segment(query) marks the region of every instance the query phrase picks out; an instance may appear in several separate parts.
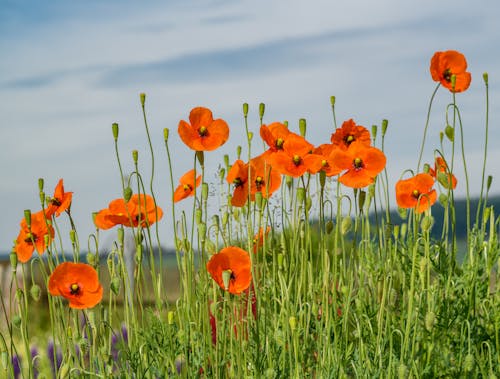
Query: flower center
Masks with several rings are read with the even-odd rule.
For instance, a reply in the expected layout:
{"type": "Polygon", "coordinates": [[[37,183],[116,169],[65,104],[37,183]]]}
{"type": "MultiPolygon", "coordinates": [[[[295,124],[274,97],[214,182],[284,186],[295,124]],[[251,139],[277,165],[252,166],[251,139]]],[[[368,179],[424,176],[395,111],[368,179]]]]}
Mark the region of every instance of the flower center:
{"type": "Polygon", "coordinates": [[[447,82],[451,82],[451,79],[452,73],[450,69],[446,69],[443,73],[443,77],[447,82]]]}
{"type": "Polygon", "coordinates": [[[263,186],[264,182],[263,178],[261,176],[257,176],[255,180],[256,187],[258,191],[260,191],[262,186],[263,186]]]}
{"type": "Polygon", "coordinates": [[[419,198],[420,194],[420,192],[416,189],[412,191],[412,196],[417,199],[419,198]]]}
{"type": "Polygon", "coordinates": [[[239,187],[243,185],[244,182],[243,181],[240,177],[238,177],[233,180],[233,183],[235,187],[239,187]]]}
{"type": "Polygon", "coordinates": [[[361,158],[356,158],[353,160],[353,164],[355,168],[355,169],[359,169],[363,168],[363,162],[361,158]]]}
{"type": "Polygon", "coordinates": [[[52,198],[50,201],[51,204],[57,206],[57,207],[61,206],[62,203],[56,198],[52,198]]]}
{"type": "Polygon", "coordinates": [[[300,156],[298,155],[294,155],[292,159],[294,164],[297,166],[299,166],[301,162],[302,161],[300,156]]]}
{"type": "Polygon", "coordinates": [[[202,137],[206,136],[208,134],[208,130],[205,126],[201,126],[198,130],[199,135],[202,137]]]}
{"type": "Polygon", "coordinates": [[[275,145],[277,149],[281,149],[283,148],[284,140],[282,138],[278,138],[276,141],[275,145]]]}
{"type": "Polygon", "coordinates": [[[80,286],[76,283],[74,283],[70,285],[70,293],[73,295],[78,295],[80,291],[80,286]]]}
{"type": "Polygon", "coordinates": [[[36,242],[38,238],[37,237],[35,234],[31,233],[27,233],[26,236],[27,237],[23,240],[27,243],[31,243],[36,242]]]}
{"type": "Polygon", "coordinates": [[[189,184],[184,184],[183,187],[183,189],[185,192],[190,191],[192,190],[192,186],[188,185],[189,184]]]}
{"type": "Polygon", "coordinates": [[[328,164],[327,160],[324,159],[321,161],[322,167],[327,167],[328,165],[328,164]]]}

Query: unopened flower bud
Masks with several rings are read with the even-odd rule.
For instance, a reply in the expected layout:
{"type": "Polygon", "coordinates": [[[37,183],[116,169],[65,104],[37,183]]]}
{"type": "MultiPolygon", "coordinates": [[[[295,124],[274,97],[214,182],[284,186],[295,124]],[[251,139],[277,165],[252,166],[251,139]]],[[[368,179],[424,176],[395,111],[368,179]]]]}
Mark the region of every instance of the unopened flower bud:
{"type": "Polygon", "coordinates": [[[197,151],[196,154],[196,156],[201,166],[204,166],[204,152],[202,151],[197,151]]]}
{"type": "Polygon", "coordinates": [[[24,210],[24,216],[26,223],[29,229],[30,227],[31,229],[31,211],[29,209],[25,209],[27,210],[24,210]]]}
{"type": "Polygon", "coordinates": [[[488,86],[488,74],[489,73],[485,72],[483,74],[483,80],[486,86],[488,86]]]}
{"type": "Polygon", "coordinates": [[[300,135],[305,138],[307,126],[306,125],[306,119],[302,118],[300,119],[299,120],[299,127],[300,135]]]}
{"type": "Polygon", "coordinates": [[[167,315],[168,325],[173,325],[174,323],[174,319],[175,313],[173,311],[169,311],[167,315]]]}
{"type": "Polygon", "coordinates": [[[335,96],[330,96],[330,102],[333,108],[334,105],[335,107],[336,98],[335,96]]]}
{"type": "Polygon", "coordinates": [[[358,206],[360,210],[362,210],[364,206],[366,198],[366,191],[362,190],[360,190],[358,197],[358,206]]]}
{"type": "Polygon", "coordinates": [[[408,370],[407,366],[403,363],[400,363],[397,369],[397,371],[398,379],[406,379],[408,376],[408,370]]]}
{"type": "Polygon", "coordinates": [[[209,190],[208,183],[204,182],[202,184],[202,192],[201,190],[202,198],[203,200],[207,200],[209,192],[209,190]]]}
{"type": "Polygon", "coordinates": [[[264,103],[260,103],[259,106],[259,114],[260,120],[262,120],[265,112],[265,105],[264,103]]]}
{"type": "Polygon", "coordinates": [[[115,141],[117,141],[119,133],[119,128],[118,123],[113,123],[112,126],[112,133],[115,141]]]}
{"type": "Polygon", "coordinates": [[[120,291],[120,289],[121,283],[120,278],[115,276],[111,280],[110,287],[112,291],[115,295],[118,295],[120,291]]]}
{"type": "Polygon", "coordinates": [[[493,178],[490,174],[487,179],[487,191],[489,191],[492,183],[493,178]]]}
{"type": "Polygon", "coordinates": [[[32,298],[34,301],[38,301],[40,298],[41,290],[39,285],[35,284],[31,287],[30,292],[30,294],[32,298]]]}
{"type": "Polygon", "coordinates": [[[348,233],[351,229],[352,225],[352,222],[351,217],[347,216],[342,219],[341,227],[341,231],[342,235],[344,235],[348,233]]]}
{"type": "Polygon", "coordinates": [[[146,98],[146,94],[144,93],[140,93],[140,101],[142,106],[144,107],[146,98]]]}
{"type": "Polygon", "coordinates": [[[372,139],[375,140],[376,140],[377,135],[378,127],[377,125],[372,125],[371,129],[372,139]]]}
{"type": "Polygon", "coordinates": [[[253,132],[248,132],[247,137],[248,141],[252,141],[254,134],[253,132]]]}
{"type": "Polygon", "coordinates": [[[43,178],[39,178],[38,181],[38,185],[39,191],[43,191],[44,184],[44,180],[43,178]]]}
{"type": "Polygon", "coordinates": [[[164,141],[166,142],[168,141],[169,135],[169,128],[165,128],[163,129],[164,141]]]}
{"type": "Polygon", "coordinates": [[[134,163],[137,164],[138,160],[138,154],[139,154],[137,150],[133,149],[135,150],[132,150],[132,155],[134,163]]]}
{"type": "Polygon", "coordinates": [[[132,189],[130,187],[126,187],[123,192],[123,195],[125,202],[128,202],[130,199],[133,193],[132,189]]]}
{"type": "Polygon", "coordinates": [[[428,215],[428,216],[423,217],[421,223],[421,228],[423,232],[429,232],[432,227],[434,221],[432,217],[433,216],[428,215]]]}
{"type": "Polygon", "coordinates": [[[306,192],[305,188],[299,187],[301,188],[297,188],[297,192],[296,194],[298,203],[300,204],[304,203],[306,196],[306,192]]]}
{"type": "Polygon", "coordinates": [[[14,250],[12,251],[9,256],[11,265],[13,272],[16,272],[17,268],[18,261],[18,257],[14,250]]]}
{"type": "Polygon", "coordinates": [[[327,234],[331,234],[331,232],[332,232],[334,228],[334,224],[333,221],[329,220],[328,222],[327,220],[326,227],[326,232],[327,234]]]}
{"type": "Polygon", "coordinates": [[[447,125],[445,129],[445,134],[450,141],[453,142],[454,138],[454,132],[455,132],[453,127],[449,125],[447,125]]]}
{"type": "Polygon", "coordinates": [[[423,167],[423,172],[425,173],[429,173],[430,171],[430,165],[426,163],[425,163],[423,167]]]}
{"type": "Polygon", "coordinates": [[[16,328],[20,328],[21,324],[22,324],[22,320],[20,316],[18,315],[14,315],[12,318],[12,323],[16,328]]]}
{"type": "Polygon", "coordinates": [[[241,155],[242,148],[239,144],[236,149],[237,159],[240,159],[241,155]]]}
{"type": "Polygon", "coordinates": [[[248,103],[244,103],[243,106],[243,114],[245,118],[246,118],[248,114],[248,110],[249,108],[248,103]]]}
{"type": "Polygon", "coordinates": [[[297,326],[297,322],[296,317],[292,316],[290,316],[289,319],[289,325],[291,330],[293,331],[295,330],[297,326]]]}
{"type": "Polygon", "coordinates": [[[425,319],[425,327],[428,332],[431,332],[436,322],[436,316],[434,312],[430,311],[426,314],[425,319]]]}
{"type": "Polygon", "coordinates": [[[279,270],[283,270],[284,266],[284,257],[283,253],[279,253],[277,257],[278,267],[279,270]]]}
{"type": "Polygon", "coordinates": [[[381,127],[382,131],[382,136],[384,137],[386,133],[388,126],[388,120],[383,118],[381,127]]]}
{"type": "Polygon", "coordinates": [[[475,360],[473,354],[469,353],[470,354],[467,354],[464,360],[464,370],[467,372],[471,372],[474,368],[475,364],[475,360]]]}

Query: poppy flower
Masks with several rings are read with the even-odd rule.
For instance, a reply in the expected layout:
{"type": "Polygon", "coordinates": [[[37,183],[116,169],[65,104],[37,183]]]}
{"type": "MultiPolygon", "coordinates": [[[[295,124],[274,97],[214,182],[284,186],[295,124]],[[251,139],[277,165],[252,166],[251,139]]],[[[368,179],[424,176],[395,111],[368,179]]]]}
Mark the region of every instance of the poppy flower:
{"type": "Polygon", "coordinates": [[[415,208],[416,213],[422,213],[433,205],[437,199],[437,192],[432,188],[434,184],[434,178],[429,174],[425,173],[421,173],[411,178],[403,180],[399,180],[396,184],[396,197],[397,203],[400,208],[415,208]]]}
{"type": "Polygon", "coordinates": [[[330,144],[323,144],[313,149],[313,153],[318,155],[322,157],[321,163],[321,167],[320,171],[324,171],[327,177],[338,175],[342,170],[337,167],[331,158],[331,155],[334,150],[338,148],[336,145],[330,144]]]}
{"type": "Polygon", "coordinates": [[[73,192],[65,192],[64,190],[63,179],[60,179],[55,189],[53,197],[48,199],[48,206],[46,210],[46,214],[49,219],[54,213],[57,217],[63,212],[69,208],[71,204],[73,192]]]}
{"type": "Polygon", "coordinates": [[[248,165],[238,158],[231,167],[226,178],[227,182],[234,185],[234,191],[231,199],[231,203],[233,206],[240,207],[244,206],[248,198],[249,188],[248,183],[248,179],[249,169],[252,178],[253,168],[248,165]]]}
{"type": "Polygon", "coordinates": [[[178,132],[183,142],[190,148],[197,151],[208,151],[215,150],[226,142],[229,136],[229,128],[227,123],[221,119],[214,120],[212,113],[208,108],[200,107],[196,107],[191,110],[189,117],[190,124],[183,120],[180,121],[178,127],[178,132]]]}
{"type": "Polygon", "coordinates": [[[128,202],[121,198],[111,201],[107,209],[103,209],[96,214],[95,221],[96,226],[101,229],[108,229],[119,224],[129,227],[146,227],[151,225],[162,218],[163,212],[161,208],[156,206],[154,200],[150,195],[144,194],[133,194],[128,202]]]}
{"type": "Polygon", "coordinates": [[[265,232],[263,227],[260,228],[258,233],[254,235],[253,239],[253,243],[254,253],[256,253],[260,247],[262,247],[264,243],[264,237],[268,235],[271,230],[271,229],[270,225],[266,227],[265,232]]]}
{"type": "Polygon", "coordinates": [[[276,153],[271,156],[266,158],[273,168],[274,168],[282,174],[288,175],[294,177],[299,177],[309,170],[315,172],[319,171],[322,166],[322,161],[321,156],[311,153],[314,148],[314,146],[308,142],[302,137],[294,134],[289,136],[283,145],[283,150],[276,153]]]}
{"type": "Polygon", "coordinates": [[[432,79],[441,83],[444,87],[453,92],[462,92],[468,89],[471,82],[471,74],[466,71],[467,67],[467,62],[465,56],[459,52],[454,50],[450,50],[442,52],[436,52],[431,59],[430,70],[432,79]],[[455,75],[455,84],[454,89],[452,83],[452,76],[455,75]]]}
{"type": "Polygon", "coordinates": [[[250,195],[251,193],[251,200],[254,201],[256,192],[260,192],[264,198],[267,198],[279,188],[281,184],[281,174],[276,170],[272,169],[272,166],[265,161],[264,154],[258,156],[251,159],[250,164],[253,169],[252,173],[250,195]]]}
{"type": "Polygon", "coordinates": [[[336,149],[332,152],[330,159],[334,162],[336,167],[342,171],[347,170],[338,180],[343,184],[352,188],[360,188],[365,187],[373,183],[376,176],[384,169],[386,162],[386,157],[382,151],[374,147],[365,145],[362,141],[356,141],[350,144],[348,150],[336,149]]]}
{"type": "Polygon", "coordinates": [[[283,150],[283,145],[287,138],[291,134],[296,134],[289,131],[287,126],[283,124],[278,122],[273,123],[268,125],[262,125],[260,128],[260,136],[269,147],[272,152],[283,150]]]}
{"type": "Polygon", "coordinates": [[[24,217],[20,224],[21,229],[15,243],[15,251],[20,262],[24,263],[29,261],[35,249],[40,255],[45,251],[46,247],[45,242],[46,236],[48,236],[48,243],[49,245],[54,237],[54,229],[47,221],[43,211],[39,211],[39,212],[31,214],[31,227],[29,227],[24,217]]]}
{"type": "Polygon", "coordinates": [[[371,145],[371,139],[369,130],[363,126],[356,124],[352,119],[343,122],[342,126],[336,129],[334,133],[331,136],[331,141],[333,145],[340,148],[344,150],[348,149],[351,144],[356,141],[360,142],[364,145],[369,146],[371,145]]]}
{"type": "Polygon", "coordinates": [[[444,187],[448,189],[455,189],[457,184],[457,179],[449,170],[445,160],[441,157],[436,157],[434,169],[430,168],[429,173],[435,179],[444,187]]]}
{"type": "Polygon", "coordinates": [[[186,198],[194,195],[194,189],[200,185],[201,181],[201,175],[195,178],[195,173],[194,168],[184,174],[179,180],[180,184],[176,189],[174,193],[174,202],[177,202],[186,198]]]}
{"type": "Polygon", "coordinates": [[[90,265],[82,263],[63,262],[57,266],[49,277],[48,286],[49,293],[54,296],[62,296],[68,300],[70,308],[81,309],[92,308],[101,301],[103,294],[103,289],[98,279],[97,271],[90,265]]]}
{"type": "Polygon", "coordinates": [[[216,283],[223,289],[228,291],[233,294],[240,294],[249,287],[252,279],[251,268],[251,261],[248,252],[238,247],[232,246],[223,249],[218,253],[213,255],[207,263],[207,270],[216,283]]]}

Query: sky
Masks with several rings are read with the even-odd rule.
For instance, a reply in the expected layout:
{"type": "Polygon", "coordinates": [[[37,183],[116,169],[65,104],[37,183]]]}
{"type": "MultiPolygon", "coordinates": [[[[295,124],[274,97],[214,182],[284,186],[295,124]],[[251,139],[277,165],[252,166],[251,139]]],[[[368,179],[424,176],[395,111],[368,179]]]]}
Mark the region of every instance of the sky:
{"type": "MultiPolygon", "coordinates": [[[[46,193],[51,195],[59,179],[63,177],[66,191],[74,191],[72,209],[82,249],[86,250],[88,235],[94,232],[90,213],[106,207],[111,200],[122,195],[110,124],[120,124],[119,150],[125,173],[133,169],[131,150],[139,150],[139,164],[149,182],[150,158],[138,94],[146,92],[146,109],[155,157],[154,189],[166,214],[161,223],[162,245],[173,246],[168,163],[163,141],[163,129],[169,127],[175,186],[180,176],[193,166],[193,154],[176,135],[179,120],[187,120],[192,107],[206,106],[230,124],[230,139],[221,149],[206,156],[207,178],[214,177],[225,153],[235,160],[235,146],[245,143],[242,103],[249,103],[249,129],[258,135],[258,105],[266,103],[265,123],[288,120],[291,129],[297,132],[299,118],[307,119],[307,138],[315,145],[328,142],[333,129],[330,96],[335,95],[337,123],[350,119],[369,128],[387,118],[389,125],[385,143],[389,180],[394,184],[407,168],[415,169],[429,102],[436,85],[428,71],[433,52],[453,49],[464,53],[473,79],[469,90],[456,96],[463,125],[464,142],[471,195],[479,195],[485,142],[486,94],[482,73],[489,72],[490,125],[486,174],[494,176],[491,194],[499,194],[500,161],[500,106],[500,26],[497,19],[500,3],[492,0],[473,3],[469,1],[400,1],[396,0],[362,1],[235,1],[219,0],[197,1],[67,1],[3,0],[0,5],[0,156],[1,167],[0,194],[3,200],[0,228],[0,252],[9,252],[18,233],[24,209],[39,210],[38,178],[44,178],[46,193]]],[[[448,91],[440,87],[433,102],[424,161],[433,162],[433,150],[439,147],[439,133],[446,125],[446,109],[452,98],[448,91]]],[[[457,197],[465,195],[463,167],[457,163],[457,197]]],[[[114,231],[105,231],[101,238],[112,239],[114,231]]],[[[65,234],[63,244],[70,246],[65,234]]]]}

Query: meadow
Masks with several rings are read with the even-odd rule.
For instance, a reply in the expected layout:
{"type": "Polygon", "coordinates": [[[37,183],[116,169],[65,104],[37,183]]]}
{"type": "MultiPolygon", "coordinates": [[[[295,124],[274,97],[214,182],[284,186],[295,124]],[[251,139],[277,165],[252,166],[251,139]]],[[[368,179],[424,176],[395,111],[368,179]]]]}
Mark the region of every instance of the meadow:
{"type": "Polygon", "coordinates": [[[120,173],[122,197],[107,200],[109,206],[94,214],[95,234],[79,237],[71,215],[71,204],[76,198],[60,180],[54,191],[45,192],[44,180],[39,178],[40,210],[26,210],[8,264],[3,268],[0,298],[0,376],[8,378],[345,378],[497,378],[500,373],[500,257],[498,208],[489,200],[493,178],[486,176],[489,120],[488,74],[483,74],[485,104],[484,157],[480,196],[471,201],[461,114],[457,99],[468,94],[471,78],[464,55],[452,50],[435,53],[430,60],[430,81],[436,81],[416,151],[415,166],[407,169],[396,183],[389,181],[385,163],[398,157],[385,156],[385,135],[392,132],[388,119],[368,128],[357,124],[354,118],[336,123],[336,97],[331,97],[332,127],[325,135],[325,143],[315,147],[307,139],[307,121],[301,118],[296,131],[285,121],[265,122],[265,104],[258,106],[260,125],[248,125],[249,104],[241,106],[246,138],[235,150],[235,159],[225,155],[223,162],[212,162],[211,153],[227,142],[231,127],[206,107],[193,107],[187,120],[180,120],[177,131],[193,161],[193,169],[175,179],[169,140],[172,130],[163,129],[164,155],[170,165],[170,204],[158,204],[154,165],[159,153],[153,151],[146,109],[146,94],[139,95],[150,153],[151,172],[139,172],[137,151],[132,152],[135,171],[126,175],[122,170],[118,124],[112,124],[111,134],[120,173]],[[438,141],[427,140],[434,97],[449,97],[438,141]],[[175,253],[165,253],[157,224],[169,216],[174,221],[175,253]],[[102,230],[116,230],[111,251],[104,251],[99,237],[102,230]],[[465,181],[457,182],[454,169],[459,161],[465,170],[465,181]],[[467,197],[459,204],[454,192],[460,185],[467,197]],[[60,235],[61,224],[70,225],[70,236],[60,235]],[[432,157],[422,154],[427,143],[434,147],[432,157]],[[179,210],[178,202],[189,202],[189,212],[179,210]]]}

